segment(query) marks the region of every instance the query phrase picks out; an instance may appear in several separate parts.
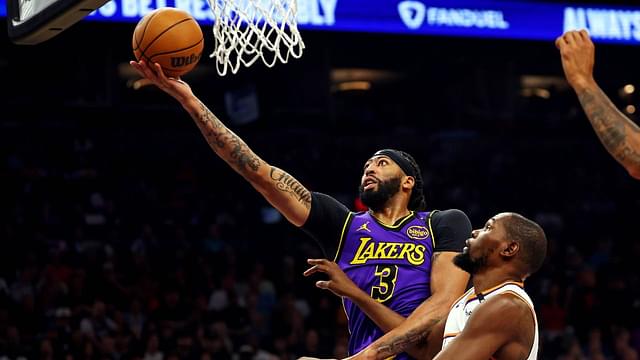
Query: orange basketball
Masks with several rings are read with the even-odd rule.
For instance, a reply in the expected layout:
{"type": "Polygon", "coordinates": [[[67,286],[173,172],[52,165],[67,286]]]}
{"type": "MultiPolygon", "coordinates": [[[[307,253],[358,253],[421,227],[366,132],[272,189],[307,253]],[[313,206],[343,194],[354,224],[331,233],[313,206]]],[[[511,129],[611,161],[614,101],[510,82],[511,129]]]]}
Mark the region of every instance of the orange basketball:
{"type": "Polygon", "coordinates": [[[165,7],[150,12],[141,19],[134,30],[132,42],[134,55],[137,60],[145,59],[149,64],[156,62],[161,65],[166,76],[171,77],[177,77],[185,74],[194,68],[202,55],[204,44],[201,28],[194,18],[187,12],[174,8],[165,7]]]}

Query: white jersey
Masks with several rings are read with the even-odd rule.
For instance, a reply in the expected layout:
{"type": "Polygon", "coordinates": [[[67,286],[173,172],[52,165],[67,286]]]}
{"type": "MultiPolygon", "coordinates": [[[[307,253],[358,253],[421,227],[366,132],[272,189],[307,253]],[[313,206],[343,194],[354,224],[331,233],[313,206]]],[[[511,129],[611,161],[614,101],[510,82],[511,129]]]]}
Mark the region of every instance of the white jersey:
{"type": "Polygon", "coordinates": [[[475,292],[473,287],[453,304],[446,321],[442,347],[443,349],[456,339],[455,338],[464,328],[469,318],[477,306],[490,298],[499,294],[509,293],[520,298],[528,304],[532,312],[535,325],[533,344],[528,356],[526,360],[536,360],[538,349],[538,324],[532,301],[523,288],[523,283],[515,282],[506,282],[483,292],[479,297],[475,292]]]}

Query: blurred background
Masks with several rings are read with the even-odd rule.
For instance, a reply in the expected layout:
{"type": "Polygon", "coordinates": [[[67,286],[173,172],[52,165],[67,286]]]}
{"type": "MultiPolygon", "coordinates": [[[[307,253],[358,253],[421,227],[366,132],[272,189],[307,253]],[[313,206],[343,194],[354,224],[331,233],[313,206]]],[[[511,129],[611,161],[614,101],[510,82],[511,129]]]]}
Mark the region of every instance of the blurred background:
{"type": "MultiPolygon", "coordinates": [[[[154,88],[133,89],[131,38],[135,23],[80,22],[46,43],[30,46],[12,44],[7,37],[6,18],[1,18],[0,71],[4,89],[0,102],[0,353],[2,359],[292,359],[300,356],[345,357],[348,333],[340,299],[313,286],[316,279],[303,278],[307,258],[325,256],[322,248],[283,218],[210,150],[193,122],[175,100],[154,88]]],[[[541,329],[541,359],[637,359],[640,348],[640,298],[638,222],[640,218],[640,186],[604,150],[565,81],[554,41],[497,39],[302,30],[306,48],[303,58],[269,69],[260,64],[223,78],[216,75],[212,60],[205,55],[196,69],[185,77],[197,95],[263,159],[288,171],[311,190],[330,194],[355,210],[361,165],[376,150],[390,146],[411,152],[423,169],[428,206],[432,209],[459,208],[467,213],[476,229],[497,212],[517,211],[541,223],[551,244],[544,268],[528,280],[526,287],[536,303],[541,329]]],[[[596,53],[596,80],[622,111],[637,122],[640,46],[598,42],[596,53]]],[[[206,55],[212,52],[211,25],[204,25],[206,55]]],[[[635,5],[636,1],[617,1],[622,5],[635,5]]]]}

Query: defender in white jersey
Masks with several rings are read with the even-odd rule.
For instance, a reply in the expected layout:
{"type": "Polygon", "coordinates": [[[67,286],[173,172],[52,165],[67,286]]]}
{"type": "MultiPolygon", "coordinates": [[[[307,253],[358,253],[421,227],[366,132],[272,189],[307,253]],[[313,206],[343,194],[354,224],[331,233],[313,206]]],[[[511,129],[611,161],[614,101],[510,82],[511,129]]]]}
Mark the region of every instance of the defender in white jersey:
{"type": "Polygon", "coordinates": [[[473,287],[454,303],[449,313],[445,326],[442,351],[436,356],[436,360],[454,359],[459,360],[475,359],[480,360],[536,360],[538,351],[538,325],[532,301],[524,289],[524,280],[540,268],[546,255],[547,240],[543,230],[538,224],[518,214],[512,213],[501,213],[490,219],[482,229],[474,230],[462,254],[457,255],[454,259],[455,264],[472,275],[473,287]]]}

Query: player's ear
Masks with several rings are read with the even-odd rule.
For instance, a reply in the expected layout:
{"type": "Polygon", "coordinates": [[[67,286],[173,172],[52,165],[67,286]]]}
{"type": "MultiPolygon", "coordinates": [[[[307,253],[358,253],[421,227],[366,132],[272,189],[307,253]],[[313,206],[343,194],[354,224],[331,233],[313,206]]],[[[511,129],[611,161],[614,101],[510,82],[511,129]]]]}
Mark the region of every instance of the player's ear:
{"type": "Polygon", "coordinates": [[[501,255],[507,257],[513,257],[519,252],[520,248],[518,243],[514,241],[510,241],[505,248],[501,251],[501,255]]]}
{"type": "Polygon", "coordinates": [[[408,189],[413,189],[413,188],[415,185],[415,178],[412,176],[405,176],[402,185],[403,188],[408,189]]]}

